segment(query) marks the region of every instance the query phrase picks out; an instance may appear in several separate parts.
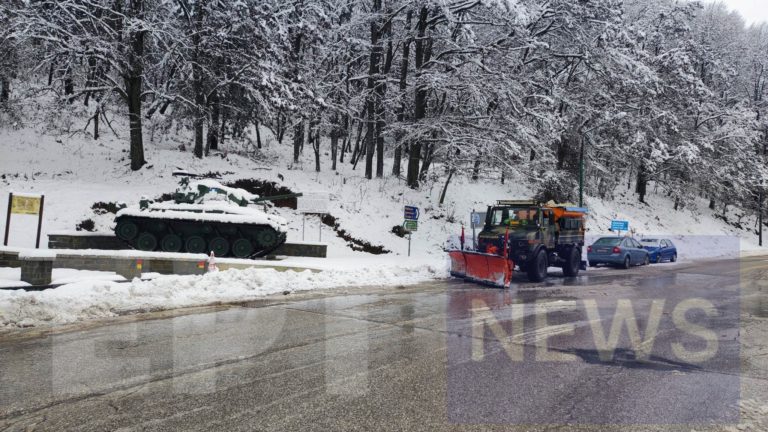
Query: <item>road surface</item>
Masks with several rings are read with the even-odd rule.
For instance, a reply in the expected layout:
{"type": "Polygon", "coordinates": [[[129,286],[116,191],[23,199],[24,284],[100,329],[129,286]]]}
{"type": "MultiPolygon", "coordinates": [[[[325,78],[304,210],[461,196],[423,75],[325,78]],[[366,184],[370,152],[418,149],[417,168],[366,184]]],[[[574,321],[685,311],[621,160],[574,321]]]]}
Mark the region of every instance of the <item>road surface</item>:
{"type": "Polygon", "coordinates": [[[505,291],[454,281],[439,281],[408,287],[353,288],[273,297],[248,303],[132,317],[56,330],[11,332],[0,336],[0,429],[16,431],[191,430],[199,431],[460,430],[722,430],[768,430],[768,257],[663,265],[627,270],[600,269],[571,280],[553,274],[548,283],[532,284],[515,278],[515,288],[505,291]],[[640,339],[632,341],[627,320],[611,354],[595,340],[610,341],[612,322],[627,315],[619,304],[631,305],[640,339]],[[698,308],[704,301],[715,309],[698,308]],[[594,335],[602,327],[602,340],[594,335]]]}

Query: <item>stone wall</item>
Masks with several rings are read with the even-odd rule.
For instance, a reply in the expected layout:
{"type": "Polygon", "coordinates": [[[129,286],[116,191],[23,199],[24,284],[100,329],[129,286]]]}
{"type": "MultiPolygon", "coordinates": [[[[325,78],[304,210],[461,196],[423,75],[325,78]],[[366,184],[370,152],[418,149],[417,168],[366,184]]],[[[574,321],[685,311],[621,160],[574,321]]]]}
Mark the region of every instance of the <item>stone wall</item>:
{"type": "Polygon", "coordinates": [[[0,251],[0,267],[21,267],[21,263],[19,257],[19,253],[10,251],[0,251]]]}
{"type": "Polygon", "coordinates": [[[319,243],[292,243],[286,242],[273,252],[270,254],[273,255],[294,256],[301,257],[306,257],[327,258],[327,244],[319,243]]]}
{"type": "MultiPolygon", "coordinates": [[[[60,232],[49,234],[49,249],[72,249],[79,250],[84,249],[107,250],[124,250],[129,248],[126,244],[110,233],[100,233],[60,232]]],[[[327,244],[321,243],[311,243],[307,242],[295,243],[286,242],[269,255],[327,258],[327,244]]]]}
{"type": "Polygon", "coordinates": [[[197,275],[206,273],[206,261],[198,258],[167,258],[132,256],[88,255],[66,254],[59,253],[54,264],[54,268],[70,268],[83,270],[106,271],[114,272],[128,279],[139,277],[143,273],[151,273],[186,275],[197,275]]]}
{"type": "Polygon", "coordinates": [[[21,259],[21,281],[26,282],[34,286],[49,285],[52,280],[52,269],[55,258],[51,257],[26,257],[21,259]]]}
{"type": "Polygon", "coordinates": [[[115,250],[128,249],[128,246],[114,235],[110,233],[71,233],[61,232],[57,233],[56,232],[48,234],[48,249],[79,249],[115,250]]]}
{"type": "MultiPolygon", "coordinates": [[[[0,251],[0,267],[21,267],[22,280],[34,285],[46,285],[51,283],[51,273],[53,268],[64,268],[99,271],[114,272],[128,279],[140,277],[142,273],[153,273],[183,275],[201,275],[207,272],[207,258],[203,255],[190,255],[184,258],[179,254],[145,253],[138,251],[127,254],[123,251],[111,254],[107,252],[102,253],[67,251],[62,250],[54,251],[37,250],[20,257],[19,252],[9,251],[0,251]]],[[[260,260],[251,263],[247,261],[222,259],[217,265],[220,270],[253,268],[270,268],[280,271],[303,271],[307,268],[280,264],[279,260],[273,262],[260,260]]]]}

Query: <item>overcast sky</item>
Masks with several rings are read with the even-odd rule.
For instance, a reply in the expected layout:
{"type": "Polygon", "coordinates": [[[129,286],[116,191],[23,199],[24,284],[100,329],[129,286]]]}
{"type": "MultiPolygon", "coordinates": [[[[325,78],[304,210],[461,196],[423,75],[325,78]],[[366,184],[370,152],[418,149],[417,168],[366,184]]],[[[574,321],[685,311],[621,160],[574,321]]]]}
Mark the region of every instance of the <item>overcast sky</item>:
{"type": "Polygon", "coordinates": [[[748,24],[759,22],[761,21],[768,22],[768,0],[722,0],[729,8],[736,10],[744,17],[748,24]]]}

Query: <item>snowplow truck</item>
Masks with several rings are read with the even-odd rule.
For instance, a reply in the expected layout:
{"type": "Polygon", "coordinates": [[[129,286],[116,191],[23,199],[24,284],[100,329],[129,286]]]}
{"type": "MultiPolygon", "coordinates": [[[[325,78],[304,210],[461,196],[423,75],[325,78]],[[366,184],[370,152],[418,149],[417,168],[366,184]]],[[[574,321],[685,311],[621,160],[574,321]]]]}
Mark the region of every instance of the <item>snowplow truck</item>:
{"type": "Polygon", "coordinates": [[[582,250],[584,243],[586,209],[568,205],[560,205],[552,203],[543,204],[533,200],[499,200],[496,205],[488,207],[484,227],[479,234],[477,242],[477,251],[484,254],[503,255],[521,271],[526,273],[531,282],[540,282],[546,279],[548,267],[561,267],[565,276],[574,277],[585,267],[586,262],[582,260],[582,250]]]}

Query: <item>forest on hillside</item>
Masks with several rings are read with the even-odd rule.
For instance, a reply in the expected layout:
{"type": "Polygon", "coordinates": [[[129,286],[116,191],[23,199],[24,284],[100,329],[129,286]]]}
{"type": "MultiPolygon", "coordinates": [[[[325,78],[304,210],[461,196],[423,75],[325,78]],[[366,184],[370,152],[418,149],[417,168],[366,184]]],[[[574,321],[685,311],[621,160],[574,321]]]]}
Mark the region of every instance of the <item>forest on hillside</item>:
{"type": "Polygon", "coordinates": [[[530,178],[541,197],[575,201],[582,169],[587,194],[610,199],[619,187],[631,188],[643,203],[649,182],[682,209],[693,197],[706,197],[714,210],[736,205],[755,213],[762,202],[762,189],[768,174],[765,157],[768,134],[765,100],[768,59],[768,24],[746,26],[743,19],[723,5],[675,0],[4,0],[0,4],[0,128],[24,123],[21,114],[29,101],[40,101],[51,115],[80,106],[89,136],[96,141],[119,115],[131,127],[125,143],[133,171],[146,164],[144,121],[160,122],[169,135],[182,126],[194,136],[190,157],[204,158],[231,140],[253,139],[261,146],[260,128],[267,128],[298,163],[301,152],[313,152],[317,171],[351,163],[367,177],[401,176],[415,189],[428,175],[447,183],[455,176],[503,179],[512,173],[530,178]]]}

